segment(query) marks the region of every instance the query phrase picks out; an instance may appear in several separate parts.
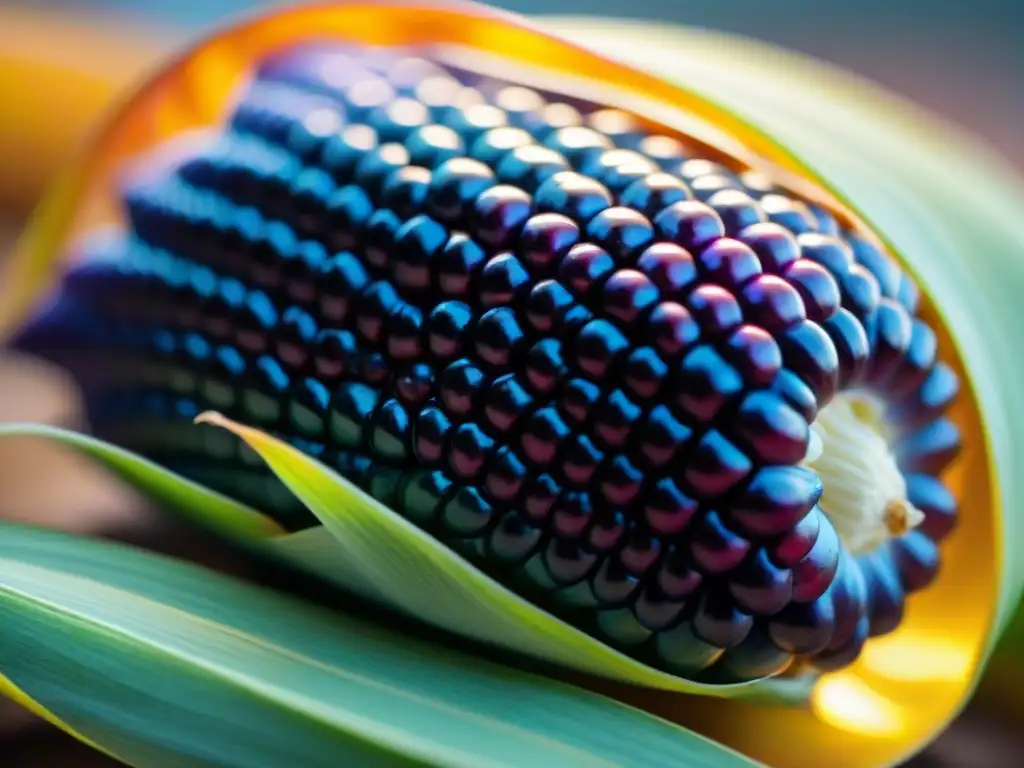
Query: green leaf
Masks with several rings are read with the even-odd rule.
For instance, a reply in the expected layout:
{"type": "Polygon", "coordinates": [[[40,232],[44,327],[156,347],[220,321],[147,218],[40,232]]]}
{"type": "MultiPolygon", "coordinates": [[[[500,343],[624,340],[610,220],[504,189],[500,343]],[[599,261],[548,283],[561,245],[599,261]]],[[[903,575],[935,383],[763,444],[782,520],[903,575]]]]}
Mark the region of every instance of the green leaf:
{"type": "Polygon", "coordinates": [[[156,501],[204,526],[242,541],[255,540],[283,534],[284,530],[269,518],[254,510],[178,475],[144,458],[116,446],[76,432],[40,424],[0,424],[0,438],[31,437],[54,441],[94,459],[123,480],[156,501]]]}
{"type": "MultiPolygon", "coordinates": [[[[665,690],[723,697],[770,694],[767,682],[726,685],[700,684],[661,672],[628,657],[558,619],[499,584],[449,548],[364,492],[324,465],[280,440],[216,414],[205,414],[201,420],[228,429],[243,439],[323,524],[323,529],[313,529],[272,543],[279,551],[360,595],[456,634],[568,668],[610,679],[665,690]],[[333,542],[324,536],[324,531],[333,535],[333,542]]],[[[783,684],[790,698],[796,688],[806,695],[808,681],[783,684]]]]}
{"type": "Polygon", "coordinates": [[[62,724],[123,761],[152,768],[167,766],[235,766],[247,768],[423,765],[453,767],[544,765],[654,768],[750,766],[752,762],[693,733],[591,692],[453,653],[347,616],[331,614],[200,568],[130,548],[12,525],[0,526],[0,685],[20,691],[62,724]]]}

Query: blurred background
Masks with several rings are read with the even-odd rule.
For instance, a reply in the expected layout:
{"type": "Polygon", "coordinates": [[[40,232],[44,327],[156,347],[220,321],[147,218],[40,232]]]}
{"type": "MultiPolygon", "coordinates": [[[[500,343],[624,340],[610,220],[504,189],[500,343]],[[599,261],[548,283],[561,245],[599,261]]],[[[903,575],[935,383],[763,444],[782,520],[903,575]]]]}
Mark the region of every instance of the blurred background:
{"type": "MultiPolygon", "coordinates": [[[[746,35],[835,62],[894,89],[983,138],[1019,169],[1024,169],[1024,4],[1000,0],[973,0],[968,3],[914,0],[632,0],[503,0],[492,4],[522,13],[585,14],[662,20],[746,35]]],[[[0,243],[2,260],[50,177],[111,105],[175,48],[232,15],[272,4],[257,0],[0,0],[0,243]]],[[[229,570],[246,570],[226,553],[199,551],[188,537],[157,522],[142,502],[74,458],[37,443],[0,444],[0,516],[129,540],[187,555],[229,570]]],[[[1024,661],[1015,664],[1014,642],[1007,641],[968,711],[914,766],[1019,766],[1024,750],[1019,724],[1024,721],[1024,661]]],[[[54,373],[26,360],[0,356],[0,421],[33,420],[73,426],[81,420],[69,385],[54,373]]],[[[70,744],[13,707],[0,702],[0,752],[4,766],[97,766],[107,764],[70,744]]]]}

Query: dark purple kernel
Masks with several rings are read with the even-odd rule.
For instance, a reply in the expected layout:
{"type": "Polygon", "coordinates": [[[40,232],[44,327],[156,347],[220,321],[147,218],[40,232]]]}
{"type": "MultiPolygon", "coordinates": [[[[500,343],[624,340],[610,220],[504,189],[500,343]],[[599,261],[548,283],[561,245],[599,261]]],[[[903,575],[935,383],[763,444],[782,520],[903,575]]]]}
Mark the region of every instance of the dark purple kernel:
{"type": "Polygon", "coordinates": [[[864,577],[868,602],[867,614],[870,619],[870,636],[885,635],[895,630],[903,620],[905,593],[900,583],[899,576],[893,565],[889,552],[885,550],[858,559],[864,577]]]}
{"type": "Polygon", "coordinates": [[[904,429],[913,430],[921,427],[943,414],[956,398],[959,392],[959,378],[948,365],[938,362],[916,392],[906,396],[900,401],[890,406],[886,416],[904,429]]]}
{"type": "Polygon", "coordinates": [[[758,258],[752,249],[740,241],[729,238],[722,238],[712,243],[702,250],[696,260],[697,267],[704,281],[732,289],[740,287],[762,272],[758,258]]]}
{"type": "Polygon", "coordinates": [[[632,115],[619,109],[611,108],[604,108],[593,112],[586,117],[586,124],[602,135],[606,136],[617,146],[624,147],[633,146],[643,139],[647,134],[632,115]]]}
{"type": "Polygon", "coordinates": [[[924,473],[937,476],[959,455],[961,443],[960,431],[953,421],[943,417],[936,420],[916,432],[900,438],[892,445],[893,453],[901,470],[906,473],[924,473]]]}
{"type": "Polygon", "coordinates": [[[592,378],[598,380],[606,376],[615,364],[617,360],[629,347],[629,341],[616,327],[606,320],[598,319],[587,323],[580,332],[579,336],[573,343],[575,363],[580,370],[592,378]]]}
{"type": "Polygon", "coordinates": [[[381,269],[386,267],[395,246],[395,234],[401,226],[402,222],[395,213],[389,210],[383,209],[374,212],[367,221],[364,233],[364,249],[366,261],[373,267],[381,269]]]}
{"type": "Polygon", "coordinates": [[[629,149],[617,148],[605,152],[592,158],[585,164],[581,166],[581,172],[596,179],[606,186],[614,194],[620,194],[634,182],[658,171],[658,166],[650,160],[637,152],[629,149]]]}
{"type": "Polygon", "coordinates": [[[529,521],[523,514],[512,512],[501,517],[490,537],[488,544],[488,549],[497,560],[511,563],[524,561],[537,551],[543,540],[543,532],[529,521]]]}
{"type": "Polygon", "coordinates": [[[402,219],[409,218],[423,211],[428,197],[432,175],[429,169],[422,167],[411,165],[396,170],[389,175],[383,185],[381,195],[381,204],[385,207],[394,211],[402,219]]]}
{"type": "Polygon", "coordinates": [[[409,518],[423,525],[433,525],[437,519],[440,510],[454,491],[453,483],[440,471],[418,471],[409,476],[402,489],[401,508],[409,518]]]}
{"type": "Polygon", "coordinates": [[[626,570],[615,558],[608,558],[601,565],[591,579],[591,589],[594,596],[600,603],[607,606],[625,604],[639,591],[640,581],[626,570]]]}
{"type": "Polygon", "coordinates": [[[417,360],[423,357],[423,313],[415,307],[403,304],[387,318],[387,354],[393,360],[417,360]]]}
{"type": "Polygon", "coordinates": [[[567,160],[554,150],[534,144],[517,147],[505,155],[496,166],[496,173],[502,182],[528,191],[534,190],[554,174],[570,170],[567,160]]]}
{"type": "Polygon", "coordinates": [[[643,411],[628,398],[622,390],[616,389],[610,393],[608,397],[595,411],[592,432],[602,445],[608,448],[621,448],[628,440],[631,432],[638,422],[643,411]]]}
{"type": "Polygon", "coordinates": [[[443,411],[435,407],[429,407],[419,413],[413,426],[413,451],[416,458],[421,464],[430,465],[439,462],[447,454],[447,439],[452,426],[450,421],[443,411]]]}
{"type": "Polygon", "coordinates": [[[477,243],[464,234],[454,233],[435,258],[435,267],[439,288],[445,295],[464,298],[469,298],[478,275],[487,259],[486,253],[477,243]]]}
{"type": "Polygon", "coordinates": [[[298,308],[294,307],[287,310],[282,314],[280,324],[275,334],[274,352],[286,368],[294,370],[303,370],[309,365],[312,344],[318,332],[316,321],[310,314],[298,308]]]}
{"type": "Polygon", "coordinates": [[[639,212],[629,208],[617,206],[602,210],[588,222],[585,230],[587,238],[601,247],[621,263],[631,260],[654,240],[654,231],[650,222],[639,212]]]}
{"type": "Polygon", "coordinates": [[[511,126],[501,126],[490,129],[476,140],[471,147],[471,154],[473,158],[492,167],[496,167],[514,150],[521,147],[535,146],[535,140],[527,131],[519,127],[511,126]]]}
{"type": "Polygon", "coordinates": [[[385,180],[395,171],[409,165],[409,156],[405,147],[397,143],[382,143],[381,145],[365,153],[357,163],[355,169],[354,181],[356,185],[366,191],[371,198],[377,198],[380,194],[385,180]]]}
{"type": "Polygon", "coordinates": [[[821,327],[811,321],[804,321],[792,326],[781,333],[777,338],[782,351],[784,364],[799,375],[810,387],[820,402],[826,402],[831,399],[838,387],[839,360],[837,352],[830,338],[821,327]]]}
{"type": "Polygon", "coordinates": [[[615,268],[615,262],[606,250],[590,243],[580,243],[571,247],[558,268],[558,279],[560,283],[567,286],[577,297],[584,298],[607,278],[615,268]]]}
{"type": "Polygon", "coordinates": [[[688,459],[683,474],[684,480],[699,498],[708,499],[716,498],[728,492],[749,475],[753,468],[750,460],[742,451],[717,430],[713,429],[707,432],[697,443],[688,459]]]}
{"type": "Polygon", "coordinates": [[[633,530],[628,536],[625,545],[618,555],[619,562],[630,572],[638,576],[642,576],[652,569],[660,559],[662,551],[662,545],[659,539],[641,530],[633,530]]]}
{"type": "Polygon", "coordinates": [[[672,204],[659,213],[654,220],[655,227],[660,236],[692,253],[698,252],[716,240],[725,236],[725,226],[719,216],[713,209],[697,201],[689,200],[672,204]]]}
{"type": "Polygon", "coordinates": [[[693,431],[674,418],[669,408],[663,405],[657,405],[640,420],[636,433],[639,456],[643,463],[658,470],[668,465],[679,456],[682,450],[686,447],[693,436],[693,431]]]}
{"type": "Polygon", "coordinates": [[[484,414],[489,425],[498,432],[505,432],[513,429],[518,422],[532,407],[534,399],[512,373],[496,380],[489,389],[484,399],[484,414]]]}
{"type": "Polygon", "coordinates": [[[908,593],[922,590],[931,584],[938,575],[940,564],[938,545],[923,532],[915,530],[898,539],[894,539],[890,544],[892,558],[904,588],[908,593]]]}
{"type": "Polygon", "coordinates": [[[523,508],[530,519],[540,522],[547,519],[562,490],[560,486],[550,474],[542,474],[530,478],[526,484],[523,502],[523,508]]]}
{"type": "Polygon", "coordinates": [[[760,198],[760,204],[770,222],[780,225],[797,234],[814,230],[817,225],[813,215],[804,203],[782,195],[771,193],[760,198]]]}
{"type": "MultiPolygon", "coordinates": [[[[293,391],[289,404],[290,425],[302,436],[312,439],[322,439],[324,433],[326,416],[330,405],[331,395],[325,386],[317,380],[306,378],[301,381],[297,389],[293,391]]],[[[232,401],[222,403],[210,403],[216,407],[229,408],[233,405],[232,401]]]]}
{"type": "Polygon", "coordinates": [[[836,651],[842,648],[858,635],[862,622],[866,623],[867,586],[860,562],[842,549],[839,558],[839,563],[834,580],[825,597],[830,597],[833,604],[835,620],[834,630],[827,647],[830,651],[836,651]]]}
{"type": "Polygon", "coordinates": [[[821,672],[835,671],[847,667],[855,662],[859,656],[870,633],[868,617],[864,615],[856,626],[853,635],[844,643],[819,654],[814,657],[814,666],[821,672]]]}
{"type": "Polygon", "coordinates": [[[728,402],[743,390],[743,381],[740,375],[713,347],[705,345],[694,349],[685,357],[677,373],[677,388],[676,403],[683,413],[700,423],[710,423],[728,402]]]}
{"type": "Polygon", "coordinates": [[[668,374],[668,367],[652,347],[640,347],[631,352],[624,365],[623,372],[623,379],[627,387],[634,396],[641,399],[652,399],[659,393],[668,374]]]}
{"type": "Polygon", "coordinates": [[[464,154],[464,145],[458,134],[449,127],[435,124],[430,124],[414,129],[404,143],[410,156],[410,161],[413,165],[433,169],[451,160],[458,158],[464,154]]]}
{"type": "Polygon", "coordinates": [[[706,573],[715,575],[726,573],[737,567],[747,556],[751,548],[750,542],[725,526],[717,512],[708,510],[704,515],[693,523],[690,544],[690,553],[696,566],[706,573]]]}
{"type": "Polygon", "coordinates": [[[867,335],[863,326],[852,313],[845,309],[841,309],[821,325],[827,332],[835,347],[839,363],[839,388],[844,389],[858,385],[865,376],[871,352],[867,335]]]}
{"type": "Polygon", "coordinates": [[[398,398],[408,409],[419,410],[433,394],[434,378],[434,372],[432,367],[425,363],[414,363],[395,377],[395,391],[398,398]]]}
{"type": "Polygon", "coordinates": [[[604,310],[614,318],[625,324],[632,324],[659,300],[659,292],[649,278],[641,272],[631,269],[622,269],[612,274],[604,284],[602,292],[604,310]]]}
{"type": "Polygon", "coordinates": [[[653,135],[642,138],[635,149],[666,170],[673,167],[678,167],[686,158],[690,150],[679,140],[667,136],[653,135]]]}
{"type": "Polygon", "coordinates": [[[472,228],[475,235],[483,244],[498,250],[512,248],[518,240],[521,230],[531,214],[531,200],[530,195],[518,188],[505,185],[497,185],[483,192],[475,201],[472,219],[472,228]]]}
{"type": "Polygon", "coordinates": [[[679,674],[694,675],[706,669],[716,662],[724,653],[723,649],[712,643],[705,642],[696,633],[694,623],[686,621],[671,629],[658,633],[655,638],[655,646],[660,660],[671,669],[676,670],[679,674]]]}
{"type": "Polygon", "coordinates": [[[769,274],[756,277],[743,288],[740,297],[747,321],[773,332],[787,328],[806,319],[806,310],[802,299],[796,289],[782,278],[769,274]]]}
{"type": "Polygon", "coordinates": [[[615,507],[627,507],[634,501],[641,491],[643,480],[643,473],[624,456],[620,455],[615,457],[601,468],[598,478],[598,482],[601,494],[608,504],[615,507]]]}
{"type": "Polygon", "coordinates": [[[510,253],[503,253],[490,258],[480,272],[480,302],[486,307],[505,307],[516,302],[517,299],[529,291],[530,276],[516,256],[510,253]]]}
{"type": "Polygon", "coordinates": [[[333,399],[329,419],[330,434],[334,442],[341,446],[357,448],[363,446],[365,427],[370,421],[380,399],[380,394],[371,387],[360,383],[352,382],[345,382],[338,388],[333,399]]]}
{"type": "Polygon", "coordinates": [[[543,334],[552,333],[558,328],[566,314],[575,304],[574,298],[562,284],[554,280],[545,280],[536,284],[531,290],[526,302],[525,312],[527,319],[535,331],[543,334]]]}
{"type": "Polygon", "coordinates": [[[912,322],[911,340],[902,364],[885,385],[889,400],[898,400],[918,389],[924,382],[935,366],[938,349],[938,342],[935,332],[924,322],[915,318],[912,322]]]}
{"type": "Polygon", "coordinates": [[[615,199],[605,186],[592,178],[570,171],[564,171],[554,175],[538,187],[532,202],[538,213],[559,213],[582,225],[587,223],[602,211],[614,205],[615,199]]]}
{"type": "Polygon", "coordinates": [[[462,359],[450,365],[441,373],[438,383],[440,401],[445,410],[450,416],[458,418],[468,416],[474,409],[478,398],[486,379],[485,374],[468,360],[462,359]]]}
{"type": "Polygon", "coordinates": [[[742,609],[756,615],[772,616],[782,610],[792,600],[793,590],[793,578],[789,569],[781,569],[774,565],[763,549],[758,549],[741,564],[730,572],[728,582],[730,593],[742,609]]]}
{"type": "Polygon", "coordinates": [[[858,234],[847,234],[846,241],[852,250],[855,260],[869,270],[877,281],[882,295],[888,298],[896,299],[899,293],[902,274],[900,269],[892,257],[877,248],[864,237],[858,234]]]}
{"type": "Polygon", "coordinates": [[[576,168],[591,164],[595,159],[607,150],[612,149],[614,145],[610,138],[590,128],[581,126],[568,126],[559,129],[545,139],[545,145],[559,152],[576,168]]]}
{"type": "Polygon", "coordinates": [[[589,496],[585,493],[570,492],[563,495],[555,504],[552,516],[552,525],[555,535],[566,538],[578,538],[584,535],[593,521],[594,509],[589,496]]]}
{"type": "Polygon", "coordinates": [[[583,378],[573,378],[565,383],[562,388],[558,403],[559,410],[564,416],[578,426],[582,425],[590,419],[593,409],[602,397],[601,388],[595,383],[583,378]]]}
{"type": "Polygon", "coordinates": [[[792,568],[793,586],[793,600],[797,602],[811,602],[824,594],[832,582],[836,573],[842,547],[834,527],[829,523],[825,523],[820,526],[819,535],[809,553],[792,568]]]}
{"type": "Polygon", "coordinates": [[[443,360],[453,359],[461,354],[473,320],[472,310],[465,304],[455,301],[449,301],[436,305],[426,322],[427,342],[429,350],[434,357],[443,360]]]}
{"type": "Polygon", "coordinates": [[[648,641],[653,633],[639,622],[634,612],[628,608],[618,608],[598,612],[596,618],[597,631],[604,641],[615,647],[624,648],[635,648],[642,645],[648,641]]]}
{"type": "Polygon", "coordinates": [[[455,475],[469,481],[476,479],[482,471],[494,448],[494,440],[477,425],[471,422],[458,427],[449,434],[448,463],[455,475]]]}
{"type": "Polygon", "coordinates": [[[792,263],[781,272],[785,280],[797,290],[804,302],[807,318],[817,323],[821,323],[834,315],[841,305],[841,298],[839,286],[829,272],[819,264],[808,259],[801,259],[792,263]]]}
{"type": "Polygon", "coordinates": [[[604,458],[604,454],[596,447],[587,435],[574,435],[569,440],[565,453],[562,458],[561,472],[569,483],[577,487],[584,487],[592,480],[598,467],[604,458]]]}
{"type": "Polygon", "coordinates": [[[440,221],[450,224],[466,225],[469,215],[477,198],[497,183],[493,172],[484,163],[465,157],[457,157],[445,161],[432,173],[426,204],[429,213],[440,221]]]}
{"type": "Polygon", "coordinates": [[[758,223],[745,229],[739,234],[739,239],[752,249],[759,261],[764,272],[771,274],[783,274],[787,268],[801,257],[801,249],[794,235],[782,226],[772,223],[758,223]]]}
{"type": "Polygon", "coordinates": [[[505,305],[488,311],[480,319],[477,325],[475,336],[475,351],[478,358],[487,364],[499,368],[508,366],[516,355],[518,348],[526,337],[518,323],[514,310],[505,305]]]}
{"type": "Polygon", "coordinates": [[[664,477],[646,491],[644,502],[644,519],[652,531],[661,536],[670,537],[677,535],[687,528],[697,511],[697,502],[682,492],[671,478],[664,477]]]}
{"type": "Polygon", "coordinates": [[[667,359],[671,360],[676,358],[699,341],[701,329],[697,322],[686,308],[676,302],[662,302],[651,313],[648,319],[648,337],[657,350],[667,359]]]}
{"type": "Polygon", "coordinates": [[[569,429],[554,407],[545,407],[535,412],[527,421],[519,440],[523,454],[528,460],[541,467],[546,467],[552,462],[570,433],[569,429]]]}
{"type": "Polygon", "coordinates": [[[935,541],[942,541],[955,529],[958,508],[956,498],[939,479],[925,474],[906,474],[907,497],[910,503],[923,513],[924,519],[919,529],[935,541]]]}
{"type": "Polygon", "coordinates": [[[290,210],[289,221],[297,232],[309,237],[318,237],[323,235],[326,217],[327,203],[336,188],[333,180],[330,175],[320,169],[306,168],[298,174],[292,184],[289,206],[290,210]]]}
{"type": "Polygon", "coordinates": [[[575,584],[585,579],[596,566],[598,559],[597,555],[586,550],[584,544],[575,540],[554,538],[547,546],[544,552],[544,563],[549,574],[556,583],[565,586],[575,584]]]}
{"type": "Polygon", "coordinates": [[[673,544],[666,547],[665,555],[660,564],[654,580],[663,595],[674,600],[684,600],[696,594],[703,581],[703,577],[699,571],[694,568],[692,562],[682,549],[673,544]]]}
{"type": "Polygon", "coordinates": [[[378,139],[376,132],[370,126],[359,124],[353,124],[344,127],[326,139],[322,146],[319,165],[329,172],[337,181],[342,182],[352,178],[358,161],[368,152],[377,147],[378,139]]]}
{"type": "Polygon", "coordinates": [[[892,300],[884,299],[879,303],[871,325],[871,343],[873,354],[867,380],[869,384],[875,387],[884,387],[886,383],[896,372],[904,360],[911,342],[913,328],[911,318],[903,307],[892,300]]]}
{"type": "Polygon", "coordinates": [[[835,611],[832,596],[827,593],[815,601],[807,603],[791,603],[769,621],[768,631],[772,641],[779,649],[795,655],[811,655],[819,653],[826,649],[833,635],[835,628],[835,611]]]}
{"type": "MultiPolygon", "coordinates": [[[[627,529],[626,515],[620,510],[598,508],[593,525],[587,535],[588,546],[593,550],[600,553],[608,552],[619,546],[625,537],[627,529]]],[[[615,573],[622,571],[621,565],[616,564],[615,573]]],[[[608,562],[616,562],[611,557],[608,562]]]]}
{"type": "Polygon", "coordinates": [[[541,213],[530,218],[524,226],[520,236],[519,253],[524,261],[535,274],[549,274],[562,260],[573,246],[579,241],[580,233],[578,225],[567,217],[557,213],[541,213]]]}
{"type": "Polygon", "coordinates": [[[349,185],[335,190],[326,201],[324,241],[336,252],[352,249],[358,245],[374,212],[372,203],[364,191],[355,186],[349,185]]]}
{"type": "Polygon", "coordinates": [[[839,283],[855,264],[851,249],[839,238],[831,235],[814,233],[806,233],[798,236],[797,241],[800,247],[801,256],[821,264],[830,272],[839,283]]]}
{"type": "Polygon", "coordinates": [[[724,189],[717,192],[708,199],[708,205],[717,212],[723,223],[728,235],[735,236],[748,227],[766,220],[765,214],[758,203],[746,193],[741,190],[724,189]]]}
{"type": "Polygon", "coordinates": [[[735,367],[747,384],[754,386],[770,386],[782,369],[782,355],[777,343],[770,333],[761,328],[751,325],[743,325],[730,335],[722,350],[723,357],[735,367]]]}
{"type": "Polygon", "coordinates": [[[707,642],[719,648],[727,649],[739,645],[750,632],[753,627],[753,618],[738,608],[728,592],[720,588],[708,588],[703,593],[693,621],[693,628],[696,635],[707,642]]]}
{"type": "Polygon", "coordinates": [[[810,436],[810,430],[807,421],[776,394],[765,391],[755,391],[745,397],[729,427],[730,432],[742,446],[748,449],[752,459],[767,464],[796,464],[802,461],[807,452],[810,436]]]}
{"type": "Polygon", "coordinates": [[[654,632],[658,632],[667,628],[676,623],[686,607],[684,602],[672,599],[663,594],[656,584],[651,584],[642,592],[633,604],[634,614],[641,625],[654,632]]]}
{"type": "Polygon", "coordinates": [[[356,351],[355,337],[348,331],[340,331],[328,330],[317,333],[313,346],[313,369],[319,377],[328,380],[341,378],[347,370],[356,351]]]}
{"type": "Polygon", "coordinates": [[[715,679],[725,682],[761,679],[779,674],[792,664],[793,658],[788,652],[778,648],[769,635],[766,627],[762,624],[756,624],[746,638],[738,646],[728,649],[718,661],[713,672],[715,679]]]}
{"type": "Polygon", "coordinates": [[[487,529],[494,517],[495,512],[493,508],[478,490],[472,487],[460,487],[445,505],[442,514],[443,524],[453,535],[463,537],[476,536],[487,529]]]}
{"type": "Polygon", "coordinates": [[[650,245],[637,260],[637,268],[651,279],[654,284],[662,293],[665,298],[673,301],[681,299],[689,288],[695,284],[698,276],[696,263],[690,253],[674,243],[661,242],[650,245]]]}
{"type": "Polygon", "coordinates": [[[729,173],[710,173],[690,178],[688,182],[696,198],[703,202],[708,203],[714,196],[723,191],[731,191],[742,192],[742,184],[735,176],[729,173]]]}
{"type": "Polygon", "coordinates": [[[759,469],[748,486],[730,503],[728,511],[729,517],[745,530],[759,536],[770,536],[783,534],[794,526],[818,503],[823,490],[820,479],[812,470],[798,466],[778,466],[759,469]]]}
{"type": "Polygon", "coordinates": [[[507,116],[503,111],[491,105],[478,102],[458,105],[442,116],[441,122],[455,130],[469,146],[490,130],[507,125],[507,116]]]}
{"type": "Polygon", "coordinates": [[[873,275],[864,267],[858,264],[854,264],[846,275],[842,276],[839,280],[843,302],[843,306],[853,312],[857,317],[863,321],[870,317],[878,307],[881,296],[877,281],[873,275]]]}
{"type": "Polygon", "coordinates": [[[717,337],[725,335],[738,327],[743,321],[743,313],[735,297],[725,288],[718,285],[702,284],[690,293],[686,301],[687,306],[703,332],[708,336],[717,337]]]}
{"type": "Polygon", "coordinates": [[[563,358],[561,341],[551,338],[546,338],[536,343],[527,354],[525,371],[527,382],[534,391],[540,393],[546,393],[553,389],[566,374],[566,366],[563,358]]]}
{"type": "Polygon", "coordinates": [[[620,205],[637,210],[649,218],[654,216],[670,205],[693,198],[688,186],[679,178],[664,172],[657,172],[635,181],[620,195],[620,205]]]}
{"type": "Polygon", "coordinates": [[[487,471],[484,482],[484,490],[490,498],[500,502],[510,502],[518,496],[528,475],[527,468],[513,451],[506,447],[498,450],[495,454],[491,464],[487,471]]]}
{"type": "Polygon", "coordinates": [[[383,403],[378,409],[370,423],[372,429],[370,435],[369,446],[374,455],[386,461],[399,462],[407,459],[409,451],[411,426],[407,412],[397,400],[391,399],[383,403]]]}
{"type": "Polygon", "coordinates": [[[808,555],[817,540],[822,526],[829,523],[823,522],[824,516],[818,507],[814,507],[811,511],[800,520],[796,524],[766,545],[766,550],[774,563],[782,567],[794,567],[808,555]]]}
{"type": "Polygon", "coordinates": [[[770,387],[771,391],[776,392],[792,407],[806,419],[809,423],[813,423],[818,411],[818,402],[814,393],[801,377],[789,370],[782,369],[770,387]]]}

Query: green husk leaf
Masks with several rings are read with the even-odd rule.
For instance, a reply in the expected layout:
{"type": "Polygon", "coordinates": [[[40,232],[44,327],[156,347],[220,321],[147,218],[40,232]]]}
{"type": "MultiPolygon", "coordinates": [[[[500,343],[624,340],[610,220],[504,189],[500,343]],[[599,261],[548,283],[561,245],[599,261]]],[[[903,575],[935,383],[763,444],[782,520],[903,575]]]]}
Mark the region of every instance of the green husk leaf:
{"type": "MultiPolygon", "coordinates": [[[[243,439],[310,510],[334,538],[333,550],[317,528],[277,541],[279,550],[362,596],[459,635],[568,668],[622,682],[678,692],[725,697],[748,695],[771,697],[770,681],[729,685],[700,684],[661,672],[630,658],[552,616],[496,582],[465,559],[316,460],[278,439],[215,414],[204,414],[202,421],[226,428],[243,439]]],[[[794,687],[806,696],[810,682],[784,683],[787,698],[792,698],[794,687]]]]}
{"type": "Polygon", "coordinates": [[[0,534],[0,689],[27,696],[54,721],[127,763],[152,768],[167,766],[224,766],[250,768],[418,765],[467,768],[525,765],[722,768],[754,765],[747,759],[686,730],[590,692],[451,652],[349,617],[329,613],[191,565],[117,545],[3,523],[0,534]]]}
{"type": "Polygon", "coordinates": [[[165,506],[203,526],[239,540],[257,540],[284,534],[284,530],[271,519],[248,507],[172,472],[138,455],[111,444],[80,433],[48,425],[28,423],[0,424],[0,439],[26,437],[50,440],[90,457],[133,487],[165,506]]]}
{"type": "Polygon", "coordinates": [[[136,488],[178,513],[214,527],[233,539],[253,546],[254,551],[278,558],[367,599],[463,637],[566,668],[621,682],[683,693],[742,698],[783,705],[805,701],[814,682],[810,677],[728,685],[699,684],[654,669],[622,654],[538,608],[487,576],[466,560],[316,460],[267,435],[214,415],[206,419],[234,432],[258,452],[286,485],[325,525],[287,536],[268,518],[130,452],[94,438],[58,428],[28,424],[0,425],[0,437],[31,436],[52,440],[90,455],[136,488]]]}

